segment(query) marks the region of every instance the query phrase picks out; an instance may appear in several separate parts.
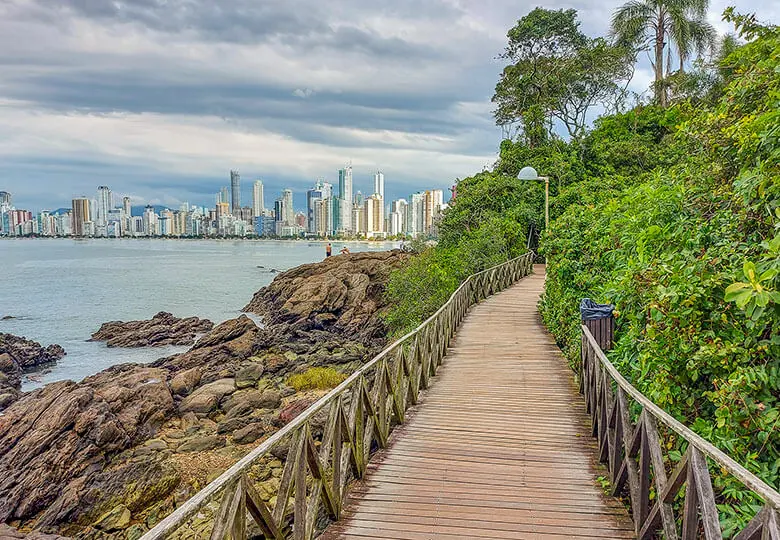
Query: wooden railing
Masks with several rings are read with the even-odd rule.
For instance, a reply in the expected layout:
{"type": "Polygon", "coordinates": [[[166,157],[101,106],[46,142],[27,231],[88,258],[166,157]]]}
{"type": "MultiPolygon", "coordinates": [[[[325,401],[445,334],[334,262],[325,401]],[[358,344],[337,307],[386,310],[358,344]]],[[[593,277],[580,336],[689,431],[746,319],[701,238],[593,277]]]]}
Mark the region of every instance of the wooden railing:
{"type": "Polygon", "coordinates": [[[144,535],[141,540],[157,540],[165,538],[201,538],[242,540],[247,537],[248,513],[265,538],[307,540],[333,520],[338,520],[347,494],[347,483],[354,478],[362,478],[371,455],[386,445],[393,426],[403,423],[406,409],[417,402],[420,390],[427,388],[440,365],[455,331],[470,307],[488,296],[505,288],[531,272],[534,254],[530,252],[522,256],[473,275],[466,279],[441,308],[417,328],[392,344],[300,415],[269,438],[144,535]],[[282,453],[287,455],[274,493],[260,493],[253,477],[256,469],[262,469],[282,453]]]}
{"type": "Polygon", "coordinates": [[[609,361],[586,326],[582,325],[582,347],[581,386],[592,421],[593,436],[598,438],[599,459],[606,464],[610,472],[613,496],[628,493],[637,536],[640,540],[662,535],[667,540],[703,538],[710,540],[723,538],[717,505],[728,503],[714,492],[709,471],[710,463],[732,476],[746,488],[763,500],[763,507],[747,525],[732,538],[736,540],[780,540],[780,494],[721,451],[662,410],[631,385],[609,361]],[[673,470],[668,471],[664,461],[663,445],[657,426],[660,421],[666,433],[687,443],[687,449],[673,470]],[[675,516],[675,501],[685,487],[680,516],[675,516]]]}

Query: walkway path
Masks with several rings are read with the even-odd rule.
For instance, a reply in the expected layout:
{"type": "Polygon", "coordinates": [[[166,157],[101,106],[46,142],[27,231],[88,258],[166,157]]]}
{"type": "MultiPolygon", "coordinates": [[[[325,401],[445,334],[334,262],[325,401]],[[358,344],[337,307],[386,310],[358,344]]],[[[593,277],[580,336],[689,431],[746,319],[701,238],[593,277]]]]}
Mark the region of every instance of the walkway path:
{"type": "Polygon", "coordinates": [[[544,284],[544,267],[537,265],[535,274],[474,307],[463,323],[431,388],[404,425],[394,430],[389,447],[374,458],[363,481],[354,486],[342,520],[330,526],[322,539],[370,538],[418,540],[437,538],[539,539],[590,538],[633,538],[633,525],[621,503],[603,494],[596,478],[606,471],[596,464],[596,446],[590,435],[590,425],[567,363],[540,322],[536,306],[544,284]]]}

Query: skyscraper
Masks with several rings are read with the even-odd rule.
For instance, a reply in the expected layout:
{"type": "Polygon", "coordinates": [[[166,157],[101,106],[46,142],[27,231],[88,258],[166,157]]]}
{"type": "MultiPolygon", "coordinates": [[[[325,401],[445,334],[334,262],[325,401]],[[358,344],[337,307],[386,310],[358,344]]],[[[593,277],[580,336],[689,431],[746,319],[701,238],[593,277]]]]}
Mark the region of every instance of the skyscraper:
{"type": "Polygon", "coordinates": [[[236,216],[240,210],[241,206],[240,179],[240,176],[238,172],[232,170],[230,171],[231,187],[231,212],[236,216]]]}
{"type": "Polygon", "coordinates": [[[222,187],[220,191],[218,199],[216,202],[218,203],[222,203],[229,204],[230,201],[227,187],[222,187]]]}
{"type": "Polygon", "coordinates": [[[353,183],[352,182],[352,167],[351,164],[339,170],[339,198],[341,202],[341,210],[337,226],[337,230],[341,230],[350,233],[353,229],[351,222],[351,214],[353,197],[352,192],[353,183]]]}
{"type": "Polygon", "coordinates": [[[98,189],[95,221],[96,227],[105,227],[108,221],[108,213],[113,207],[113,196],[109,186],[99,186],[98,189]]]}
{"type": "Polygon", "coordinates": [[[286,189],[282,191],[283,211],[283,221],[285,226],[290,226],[295,224],[295,216],[293,208],[293,193],[291,189],[286,189]]]}
{"type": "Polygon", "coordinates": [[[426,234],[431,234],[435,221],[441,212],[441,209],[443,205],[443,190],[429,190],[424,192],[424,222],[423,229],[426,234]]]}
{"type": "Polygon", "coordinates": [[[306,228],[309,233],[317,233],[315,214],[316,216],[316,201],[320,201],[324,199],[323,181],[318,181],[313,188],[307,191],[307,199],[306,228]]]}
{"type": "Polygon", "coordinates": [[[263,182],[259,179],[254,182],[253,187],[253,196],[252,200],[253,216],[256,217],[262,216],[264,211],[264,189],[263,182]]]}
{"type": "Polygon", "coordinates": [[[72,227],[71,229],[74,236],[85,236],[85,223],[90,222],[90,200],[86,198],[74,198],[72,201],[72,227]]]}
{"type": "Polygon", "coordinates": [[[11,193],[4,191],[0,191],[0,205],[11,206],[11,204],[12,198],[11,193]]]}
{"type": "Polygon", "coordinates": [[[380,195],[384,200],[384,174],[380,171],[375,172],[374,185],[374,193],[380,195]]]}

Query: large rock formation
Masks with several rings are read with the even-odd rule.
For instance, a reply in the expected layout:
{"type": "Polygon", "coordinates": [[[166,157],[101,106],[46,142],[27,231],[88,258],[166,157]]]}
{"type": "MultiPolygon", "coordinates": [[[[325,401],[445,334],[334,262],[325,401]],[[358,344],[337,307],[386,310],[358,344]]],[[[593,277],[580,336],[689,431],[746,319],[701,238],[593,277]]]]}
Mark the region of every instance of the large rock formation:
{"type": "MultiPolygon", "coordinates": [[[[316,366],[333,366],[344,372],[352,371],[382,347],[383,326],[376,315],[382,310],[382,291],[391,269],[401,264],[404,256],[396,252],[340,256],[280,274],[271,285],[257,293],[249,308],[264,315],[266,324],[261,329],[246,315],[226,321],[201,338],[189,351],[144,366],[130,364],[115,366],[77,383],[62,381],[24,395],[0,417],[0,519],[20,529],[90,538],[135,538],[281,426],[301,412],[325,391],[299,392],[285,384],[289,375],[316,366]]],[[[281,466],[277,459],[266,472],[271,483],[278,482],[281,466]]]]}
{"type": "Polygon", "coordinates": [[[67,354],[60,345],[51,345],[44,347],[35,341],[5,333],[0,333],[0,411],[19,398],[23,373],[55,362],[67,354]]]}
{"type": "Polygon", "coordinates": [[[374,315],[382,306],[382,292],[392,270],[400,266],[407,256],[396,250],[387,252],[365,252],[331,257],[320,263],[301,265],[278,275],[271,284],[258,292],[244,310],[261,315],[271,324],[284,322],[306,329],[320,329],[332,331],[346,337],[364,342],[383,335],[384,329],[380,320],[374,315]]]}
{"type": "Polygon", "coordinates": [[[129,348],[174,345],[185,346],[193,344],[197,335],[209,332],[214,326],[212,322],[206,319],[199,319],[198,317],[178,318],[167,312],[159,312],[151,320],[125,322],[115,321],[104,323],[99,330],[92,335],[90,341],[105,341],[108,347],[124,347],[129,348]]]}

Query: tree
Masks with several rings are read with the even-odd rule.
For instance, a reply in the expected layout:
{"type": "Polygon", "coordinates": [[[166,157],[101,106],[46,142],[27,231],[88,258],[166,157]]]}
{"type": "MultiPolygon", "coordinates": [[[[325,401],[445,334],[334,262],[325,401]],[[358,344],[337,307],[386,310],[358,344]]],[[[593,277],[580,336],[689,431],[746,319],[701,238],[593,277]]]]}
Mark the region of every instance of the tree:
{"type": "Polygon", "coordinates": [[[504,68],[492,100],[497,106],[494,114],[497,124],[504,127],[519,124],[528,145],[532,147],[543,144],[548,134],[552,135],[554,121],[562,122],[572,138],[580,138],[585,131],[588,112],[596,105],[610,107],[621,94],[621,81],[629,81],[632,75],[633,58],[625,47],[612,45],[602,38],[591,39],[580,31],[575,10],[549,10],[537,8],[521,19],[508,33],[508,45],[501,57],[512,62],[504,68]]]}
{"type": "Polygon", "coordinates": [[[634,48],[638,51],[653,48],[653,55],[651,61],[654,71],[654,93],[656,101],[663,107],[667,106],[668,90],[665,84],[666,77],[671,73],[672,48],[676,50],[680,65],[679,71],[683,71],[684,63],[695,52],[700,55],[714,44],[715,30],[705,19],[709,0],[631,0],[617,9],[612,18],[611,32],[617,43],[634,48]],[[667,62],[664,69],[664,59],[665,53],[667,62]]]}

